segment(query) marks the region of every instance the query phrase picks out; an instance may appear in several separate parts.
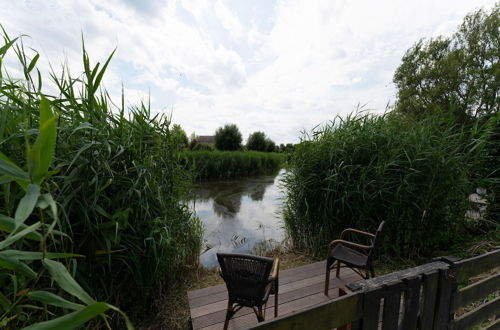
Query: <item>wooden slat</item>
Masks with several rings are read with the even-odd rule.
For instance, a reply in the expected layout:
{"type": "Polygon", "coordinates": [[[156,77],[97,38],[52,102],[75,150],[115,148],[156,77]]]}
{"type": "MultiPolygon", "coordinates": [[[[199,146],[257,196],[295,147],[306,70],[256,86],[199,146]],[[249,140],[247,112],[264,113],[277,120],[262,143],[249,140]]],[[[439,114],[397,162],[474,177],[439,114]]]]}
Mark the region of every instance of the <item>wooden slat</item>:
{"type": "Polygon", "coordinates": [[[500,311],[500,297],[497,298],[463,315],[455,320],[451,322],[452,326],[452,329],[468,329],[479,324],[500,311]]]}
{"type": "MultiPolygon", "coordinates": [[[[281,275],[280,278],[280,292],[283,293],[297,289],[320,282],[324,282],[324,274],[321,273],[319,269],[315,271],[306,273],[307,277],[303,278],[299,277],[294,281],[281,281],[281,275]]],[[[199,297],[200,298],[189,299],[189,303],[193,318],[199,316],[198,310],[202,307],[202,309],[211,304],[221,305],[221,302],[227,300],[227,290],[225,286],[223,292],[212,294],[214,295],[199,297]]],[[[345,269],[341,274],[341,278],[348,278],[354,280],[351,275],[356,274],[351,270],[345,269]]],[[[223,303],[223,308],[227,307],[223,303]]]]}
{"type": "MultiPolygon", "coordinates": [[[[311,307],[331,300],[322,293],[318,293],[313,295],[312,295],[301,298],[285,304],[281,308],[281,315],[283,316],[311,307]]],[[[230,321],[229,326],[230,330],[252,327],[257,325],[257,321],[256,317],[253,313],[241,316],[237,313],[235,317],[230,321]]],[[[219,323],[200,329],[201,330],[220,330],[223,319],[219,323]]],[[[273,315],[272,308],[268,307],[266,310],[266,319],[271,320],[273,319],[273,315]]]]}
{"type": "Polygon", "coordinates": [[[362,294],[349,294],[341,297],[295,313],[272,320],[261,323],[250,329],[257,330],[271,330],[294,329],[309,329],[313,328],[319,330],[323,329],[328,330],[338,327],[351,322],[359,318],[362,299],[362,294]]]}
{"type": "Polygon", "coordinates": [[[479,274],[484,273],[494,268],[499,266],[500,262],[500,249],[479,256],[459,261],[454,264],[457,270],[457,282],[462,283],[470,278],[479,274]]]}
{"type": "Polygon", "coordinates": [[[383,330],[392,330],[398,328],[399,314],[400,309],[401,293],[397,291],[397,293],[386,296],[384,299],[383,320],[382,327],[383,330]]]}
{"type": "MultiPolygon", "coordinates": [[[[284,284],[289,283],[295,281],[302,276],[308,277],[308,273],[320,270],[321,269],[326,269],[326,265],[325,261],[321,261],[291,269],[280,271],[280,281],[284,284]]],[[[189,291],[188,296],[189,300],[193,300],[200,297],[205,296],[209,296],[221,292],[225,292],[226,288],[225,284],[218,285],[201,289],[189,291]]]]}
{"type": "MultiPolygon", "coordinates": [[[[324,285],[324,277],[322,281],[312,285],[285,292],[283,293],[282,287],[280,286],[279,298],[278,301],[279,303],[278,312],[280,316],[285,312],[284,305],[292,301],[312,295],[320,293],[323,293],[324,285]]],[[[211,310],[211,313],[207,313],[195,318],[192,310],[192,320],[193,328],[196,329],[206,327],[223,321],[225,317],[227,305],[227,299],[219,305],[217,310],[211,310]]],[[[335,278],[335,280],[330,282],[330,289],[338,288],[338,287],[358,278],[360,277],[353,272],[350,276],[342,279],[335,278]]],[[[237,317],[243,316],[249,314],[253,315],[253,311],[249,308],[244,308],[237,313],[237,317]]],[[[267,306],[269,308],[274,306],[274,299],[272,295],[267,306]]],[[[337,293],[335,291],[335,295],[332,295],[334,298],[337,293]]]]}
{"type": "Polygon", "coordinates": [[[405,293],[404,315],[403,318],[402,328],[406,330],[413,330],[417,328],[417,317],[419,312],[420,290],[420,286],[421,280],[420,276],[411,278],[405,279],[406,288],[405,293]]]}
{"type": "Polygon", "coordinates": [[[460,289],[457,293],[453,310],[456,311],[462,307],[466,306],[475,301],[482,299],[490,294],[500,290],[500,273],[497,274],[482,280],[464,288],[460,289]]]}
{"type": "Polygon", "coordinates": [[[430,263],[392,273],[377,277],[366,280],[363,280],[349,284],[348,286],[350,290],[355,291],[375,289],[384,285],[389,285],[401,281],[402,279],[430,272],[431,271],[439,269],[447,269],[450,267],[447,263],[440,261],[436,261],[430,263]]]}
{"type": "Polygon", "coordinates": [[[433,327],[434,316],[438,294],[438,286],[439,274],[437,270],[422,275],[423,287],[423,302],[421,310],[421,315],[419,321],[419,329],[432,329],[433,327]]]}
{"type": "MultiPolygon", "coordinates": [[[[318,292],[320,292],[315,289],[319,288],[321,291],[321,286],[324,286],[324,275],[319,275],[287,284],[279,286],[279,294],[284,298],[283,294],[291,293],[295,295],[303,296],[318,292]],[[314,289],[314,291],[301,290],[301,289],[309,287],[307,290],[314,289]]],[[[216,312],[220,310],[225,310],[227,306],[227,292],[225,293],[225,299],[217,301],[213,303],[193,308],[191,306],[191,316],[193,319],[204,315],[216,312]]],[[[345,281],[353,281],[360,278],[358,274],[352,273],[337,280],[337,283],[333,283],[330,287],[334,287],[335,284],[337,288],[341,284],[345,285],[345,281]]]]}
{"type": "Polygon", "coordinates": [[[383,289],[380,287],[371,291],[365,292],[363,305],[362,328],[364,330],[377,330],[378,328],[380,312],[380,305],[382,294],[383,289]]]}
{"type": "Polygon", "coordinates": [[[450,319],[450,310],[451,312],[450,304],[452,292],[452,288],[457,285],[456,284],[451,276],[449,269],[439,269],[438,291],[438,295],[437,302],[435,310],[435,316],[433,324],[433,329],[447,329],[450,319]]]}

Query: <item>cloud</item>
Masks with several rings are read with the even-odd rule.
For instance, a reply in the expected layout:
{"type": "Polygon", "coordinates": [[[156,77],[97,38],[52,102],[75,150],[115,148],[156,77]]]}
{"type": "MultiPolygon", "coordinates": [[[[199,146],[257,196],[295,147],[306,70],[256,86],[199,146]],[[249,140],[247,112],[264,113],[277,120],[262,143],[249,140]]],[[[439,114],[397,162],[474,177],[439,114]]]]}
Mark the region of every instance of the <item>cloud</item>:
{"type": "MultiPolygon", "coordinates": [[[[181,0],[141,2],[136,0],[85,1],[81,0],[14,1],[0,0],[0,22],[12,37],[25,33],[32,37],[24,39],[25,45],[41,52],[39,64],[43,74],[49,71],[49,60],[57,71],[60,63],[66,60],[74,76],[82,71],[80,34],[85,35],[85,43],[93,64],[104,61],[113,49],[118,48],[103,83],[118,104],[123,81],[129,103],[137,102],[151,94],[153,112],[173,112],[173,121],[182,124],[184,130],[202,135],[215,133],[216,128],[226,123],[237,123],[245,138],[253,131],[263,131],[278,143],[297,142],[302,131],[355,110],[358,104],[367,104],[366,108],[382,112],[395,95],[392,77],[405,51],[420,38],[453,33],[465,14],[481,7],[492,8],[494,0],[478,0],[473,3],[463,0],[405,2],[389,0],[383,2],[331,0],[308,1],[304,0],[234,2],[181,0]]],[[[14,70],[15,64],[11,53],[3,64],[14,70]]]]}
{"type": "Polygon", "coordinates": [[[215,14],[219,21],[226,30],[231,34],[233,38],[240,38],[243,33],[243,29],[236,15],[235,15],[225,6],[221,0],[217,0],[215,4],[215,14]]]}

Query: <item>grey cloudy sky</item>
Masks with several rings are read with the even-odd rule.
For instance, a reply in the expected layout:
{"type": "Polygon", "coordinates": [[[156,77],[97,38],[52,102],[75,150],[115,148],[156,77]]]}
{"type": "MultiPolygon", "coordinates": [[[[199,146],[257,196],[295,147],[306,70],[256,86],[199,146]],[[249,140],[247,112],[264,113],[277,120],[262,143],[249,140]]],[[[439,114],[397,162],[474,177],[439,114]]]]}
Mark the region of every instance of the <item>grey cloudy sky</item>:
{"type": "MultiPolygon", "coordinates": [[[[103,84],[118,102],[123,81],[128,104],[134,104],[150,95],[154,111],[172,113],[173,122],[181,124],[188,134],[210,135],[222,124],[236,123],[246,138],[252,131],[261,130],[278,143],[297,142],[302,131],[354,110],[359,103],[382,113],[388,103],[394,101],[395,93],[391,78],[405,51],[420,38],[451,34],[466,14],[482,7],[490,9],[496,1],[490,0],[403,1],[309,0],[272,1],[268,0],[185,0],[171,1],[109,0],[62,0],[28,1],[0,0],[0,23],[12,37],[27,33],[24,43],[38,50],[41,56],[40,69],[49,71],[49,61],[57,69],[58,64],[67,61],[73,73],[81,72],[81,32],[92,61],[103,61],[116,46],[117,51],[103,84]]],[[[7,58],[6,65],[14,76],[18,74],[12,58],[7,58]]]]}

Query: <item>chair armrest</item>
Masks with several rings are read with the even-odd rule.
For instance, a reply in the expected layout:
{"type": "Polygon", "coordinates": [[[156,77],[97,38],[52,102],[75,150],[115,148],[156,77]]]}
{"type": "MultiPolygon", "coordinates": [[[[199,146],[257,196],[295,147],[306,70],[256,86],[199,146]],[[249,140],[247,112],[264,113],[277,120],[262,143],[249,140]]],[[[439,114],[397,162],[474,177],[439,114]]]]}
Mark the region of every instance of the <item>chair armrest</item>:
{"type": "Polygon", "coordinates": [[[340,236],[340,238],[341,240],[345,233],[350,232],[351,232],[363,235],[368,236],[374,239],[375,235],[370,233],[359,230],[352,228],[348,228],[344,230],[343,230],[340,236]]]}
{"type": "Polygon", "coordinates": [[[328,256],[329,256],[331,251],[334,246],[340,243],[345,245],[361,249],[368,250],[372,248],[372,246],[370,246],[359,244],[352,242],[340,239],[339,239],[332,241],[328,246],[328,256]]]}
{"type": "Polygon", "coordinates": [[[272,276],[271,276],[273,280],[277,279],[279,275],[279,265],[280,261],[279,258],[275,258],[274,260],[273,271],[272,276]]]}

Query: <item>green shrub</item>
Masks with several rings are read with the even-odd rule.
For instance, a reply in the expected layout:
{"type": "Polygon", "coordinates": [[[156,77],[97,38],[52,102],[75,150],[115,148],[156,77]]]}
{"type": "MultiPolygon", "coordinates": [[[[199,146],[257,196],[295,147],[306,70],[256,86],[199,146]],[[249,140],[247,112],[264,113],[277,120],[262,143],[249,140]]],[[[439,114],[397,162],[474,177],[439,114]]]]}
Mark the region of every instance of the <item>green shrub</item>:
{"type": "Polygon", "coordinates": [[[215,145],[218,150],[230,151],[241,150],[242,137],[241,133],[238,128],[235,124],[228,124],[223,127],[218,128],[215,134],[215,145]]]}
{"type": "Polygon", "coordinates": [[[285,225],[296,246],[320,255],[325,253],[328,242],[338,237],[341,230],[348,227],[354,227],[374,232],[379,222],[386,220],[385,238],[381,253],[406,257],[422,254],[432,255],[436,251],[464,238],[467,224],[464,215],[468,207],[468,196],[476,189],[472,176],[476,163],[481,161],[476,157],[482,139],[468,141],[468,135],[463,129],[440,117],[429,117],[419,121],[393,113],[380,116],[357,115],[342,119],[338,118],[329,125],[313,133],[312,137],[306,136],[296,148],[289,165],[290,170],[285,177],[286,200],[284,210],[285,225]]]}
{"type": "MultiPolygon", "coordinates": [[[[98,88],[111,56],[103,64],[92,67],[84,48],[83,53],[84,74],[76,78],[70,76],[65,66],[62,74],[51,74],[57,90],[57,96],[47,96],[58,116],[57,145],[53,162],[43,188],[54,196],[59,211],[57,229],[67,234],[69,238],[53,244],[56,250],[80,254],[86,257],[72,263],[71,268],[79,282],[90,294],[100,300],[106,300],[129,312],[137,321],[160,307],[157,301],[168,289],[177,286],[183,275],[196,265],[201,245],[202,228],[199,221],[183,201],[191,178],[178,162],[178,140],[172,136],[168,119],[160,116],[151,116],[149,107],[143,104],[129,109],[114,107],[106,91],[98,88]]],[[[29,166],[21,156],[25,149],[25,139],[36,133],[32,128],[37,120],[38,94],[43,80],[31,78],[31,72],[35,72],[37,55],[24,53],[23,47],[15,47],[27,78],[23,80],[9,80],[5,71],[0,86],[0,104],[2,124],[0,149],[16,163],[25,168],[29,166]]],[[[11,182],[0,191],[3,212],[11,216],[15,210],[15,202],[24,192],[11,182]]],[[[36,247],[38,243],[33,241],[30,247],[36,247]]]]}
{"type": "Polygon", "coordinates": [[[214,151],[215,149],[215,148],[212,144],[204,143],[196,143],[192,149],[190,150],[195,151],[214,151]]]}
{"type": "Polygon", "coordinates": [[[195,174],[198,179],[221,178],[233,178],[238,177],[272,173],[278,171],[282,165],[286,157],[282,154],[252,151],[198,151],[194,152],[184,152],[181,157],[186,167],[194,167],[195,174]]]}

